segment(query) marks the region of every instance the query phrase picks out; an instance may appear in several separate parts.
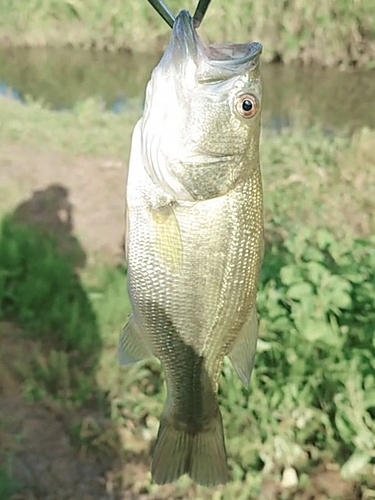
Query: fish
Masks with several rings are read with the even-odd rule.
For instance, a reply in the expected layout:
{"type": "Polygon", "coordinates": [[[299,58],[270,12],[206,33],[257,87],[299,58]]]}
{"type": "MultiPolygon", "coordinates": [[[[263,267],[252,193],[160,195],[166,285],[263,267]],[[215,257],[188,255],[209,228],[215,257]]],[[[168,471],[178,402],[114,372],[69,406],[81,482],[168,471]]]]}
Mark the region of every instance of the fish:
{"type": "Polygon", "coordinates": [[[126,366],[155,356],[161,361],[165,374],[167,397],[152,456],[151,475],[155,484],[171,483],[186,473],[195,483],[205,486],[224,484],[230,480],[222,418],[218,398],[218,384],[226,355],[240,378],[248,388],[254,363],[258,333],[256,297],[264,251],[263,191],[259,149],[263,84],[260,72],[262,45],[258,42],[243,44],[207,44],[199,37],[193,17],[184,9],[175,18],[170,42],[158,65],[154,68],[147,86],[144,110],[133,131],[126,190],[126,237],[125,250],[128,274],[128,290],[133,311],[119,341],[118,355],[120,364],[126,366]]]}

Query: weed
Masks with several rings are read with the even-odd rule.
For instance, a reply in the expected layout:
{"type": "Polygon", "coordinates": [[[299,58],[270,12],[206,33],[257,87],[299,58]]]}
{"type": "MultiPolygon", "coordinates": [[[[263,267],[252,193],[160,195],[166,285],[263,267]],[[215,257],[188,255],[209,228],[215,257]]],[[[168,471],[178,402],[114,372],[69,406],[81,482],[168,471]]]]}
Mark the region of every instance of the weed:
{"type": "Polygon", "coordinates": [[[36,331],[41,335],[48,335],[51,342],[67,349],[75,349],[83,353],[94,352],[100,345],[100,339],[97,333],[93,332],[95,319],[90,305],[69,260],[59,254],[55,242],[47,235],[13,222],[11,216],[3,220],[0,231],[0,303],[2,316],[7,318],[16,317],[18,322],[31,334],[36,331]]]}
{"type": "Polygon", "coordinates": [[[39,400],[52,393],[56,399],[82,403],[92,396],[93,390],[90,378],[97,363],[102,342],[98,328],[95,314],[70,259],[60,253],[54,239],[41,231],[16,223],[10,215],[2,221],[0,229],[0,318],[13,320],[21,326],[28,338],[42,340],[45,347],[34,350],[22,371],[27,380],[24,390],[29,400],[39,400]]]}
{"type": "Polygon", "coordinates": [[[15,481],[12,475],[4,468],[0,467],[0,496],[1,500],[11,500],[14,494],[18,492],[19,486],[15,481]]]}
{"type": "Polygon", "coordinates": [[[96,451],[102,455],[112,457],[117,454],[119,449],[121,449],[119,445],[119,436],[115,425],[111,425],[110,421],[102,419],[102,420],[87,416],[76,420],[72,425],[70,431],[72,439],[76,446],[80,449],[80,453],[85,455],[96,451]]]}

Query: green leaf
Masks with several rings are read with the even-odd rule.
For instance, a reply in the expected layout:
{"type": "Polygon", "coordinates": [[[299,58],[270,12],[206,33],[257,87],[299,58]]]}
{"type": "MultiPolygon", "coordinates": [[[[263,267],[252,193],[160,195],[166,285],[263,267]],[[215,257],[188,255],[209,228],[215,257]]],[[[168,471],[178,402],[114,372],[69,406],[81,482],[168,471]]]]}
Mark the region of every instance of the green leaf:
{"type": "Polygon", "coordinates": [[[326,344],[333,346],[337,345],[339,341],[339,338],[337,334],[328,323],[323,320],[308,319],[303,323],[299,327],[300,332],[302,333],[304,338],[310,342],[322,341],[326,344]]]}
{"type": "Polygon", "coordinates": [[[301,272],[297,265],[293,264],[291,264],[283,267],[280,272],[280,278],[283,284],[287,285],[288,286],[293,284],[301,280],[301,272]]]}
{"type": "Polygon", "coordinates": [[[308,246],[310,247],[307,247],[303,255],[303,258],[307,261],[323,262],[324,260],[324,256],[322,252],[316,248],[312,246],[308,246]]]}
{"type": "Polygon", "coordinates": [[[299,283],[297,283],[291,286],[290,287],[286,292],[286,296],[289,298],[296,300],[303,300],[305,297],[313,295],[313,289],[312,287],[309,283],[303,282],[299,283]]]}
{"type": "Polygon", "coordinates": [[[334,245],[335,247],[336,243],[336,242],[331,232],[330,232],[325,229],[321,229],[317,231],[316,236],[318,247],[323,250],[324,250],[328,247],[334,245]]]}
{"type": "Polygon", "coordinates": [[[360,452],[356,452],[344,463],[341,469],[342,476],[347,479],[354,478],[360,474],[364,470],[365,466],[370,462],[371,457],[370,453],[360,452]]]}
{"type": "Polygon", "coordinates": [[[330,272],[321,264],[317,262],[307,262],[306,267],[307,271],[309,280],[316,285],[320,285],[324,278],[330,276],[330,272]]]}

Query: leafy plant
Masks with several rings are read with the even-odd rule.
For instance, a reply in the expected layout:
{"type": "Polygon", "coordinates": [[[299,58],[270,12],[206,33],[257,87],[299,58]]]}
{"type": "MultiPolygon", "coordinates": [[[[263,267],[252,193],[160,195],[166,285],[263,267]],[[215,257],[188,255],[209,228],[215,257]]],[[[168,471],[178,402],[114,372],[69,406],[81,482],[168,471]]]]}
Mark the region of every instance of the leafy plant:
{"type": "MultiPolygon", "coordinates": [[[[363,464],[372,460],[374,447],[375,375],[373,358],[375,333],[374,309],[369,305],[375,303],[375,264],[373,253],[375,239],[338,242],[327,230],[319,230],[315,233],[306,228],[292,233],[285,242],[272,245],[266,255],[262,284],[259,296],[259,307],[262,333],[256,370],[249,397],[242,396],[241,406],[255,413],[249,419],[256,419],[256,429],[260,434],[258,453],[266,467],[305,466],[308,455],[314,459],[328,450],[336,460],[361,455],[363,464]],[[358,306],[359,301],[368,305],[366,315],[358,306]]],[[[237,415],[231,404],[228,411],[237,415]]],[[[239,424],[242,437],[246,430],[239,424]]],[[[224,406],[227,395],[223,393],[224,406]]]]}
{"type": "Polygon", "coordinates": [[[14,494],[18,491],[19,487],[14,478],[10,475],[8,471],[1,467],[0,468],[0,498],[3,500],[11,500],[14,494]]]}

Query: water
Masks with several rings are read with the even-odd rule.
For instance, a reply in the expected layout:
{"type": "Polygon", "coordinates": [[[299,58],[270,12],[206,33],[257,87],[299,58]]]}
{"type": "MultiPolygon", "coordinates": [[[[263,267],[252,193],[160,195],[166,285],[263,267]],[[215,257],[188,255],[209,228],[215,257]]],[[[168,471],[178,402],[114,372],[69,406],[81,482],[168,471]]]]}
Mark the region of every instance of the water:
{"type": "MultiPolygon", "coordinates": [[[[131,55],[124,53],[89,52],[70,49],[15,49],[0,51],[0,93],[6,94],[16,99],[23,100],[28,96],[43,101],[54,109],[62,109],[71,108],[77,102],[90,97],[100,97],[108,108],[116,112],[142,108],[145,86],[152,70],[159,60],[159,56],[151,55],[131,55]]],[[[262,71],[265,83],[265,101],[263,122],[267,126],[278,129],[287,126],[319,126],[328,131],[352,131],[361,126],[375,127],[375,71],[344,73],[337,69],[329,69],[290,67],[278,65],[263,65],[262,71]]]]}

